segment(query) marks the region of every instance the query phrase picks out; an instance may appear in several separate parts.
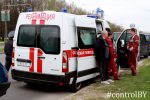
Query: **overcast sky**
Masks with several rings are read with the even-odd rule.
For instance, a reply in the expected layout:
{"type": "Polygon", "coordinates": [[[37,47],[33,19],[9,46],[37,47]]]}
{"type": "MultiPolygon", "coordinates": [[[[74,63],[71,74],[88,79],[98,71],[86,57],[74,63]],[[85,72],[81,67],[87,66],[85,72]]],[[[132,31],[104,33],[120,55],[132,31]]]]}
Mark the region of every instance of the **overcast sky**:
{"type": "Polygon", "coordinates": [[[129,25],[134,23],[140,30],[150,32],[150,0],[66,0],[67,3],[71,3],[73,2],[79,7],[81,7],[86,10],[91,12],[99,7],[104,10],[105,14],[105,19],[115,23],[119,25],[121,25],[125,27],[125,28],[131,26],[129,25]]]}

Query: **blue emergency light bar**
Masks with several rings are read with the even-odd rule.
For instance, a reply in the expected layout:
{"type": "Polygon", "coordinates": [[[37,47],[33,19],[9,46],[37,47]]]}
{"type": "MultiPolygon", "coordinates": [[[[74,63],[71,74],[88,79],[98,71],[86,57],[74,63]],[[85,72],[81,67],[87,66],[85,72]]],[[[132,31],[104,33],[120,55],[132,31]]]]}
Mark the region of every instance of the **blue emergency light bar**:
{"type": "Polygon", "coordinates": [[[98,19],[98,15],[87,15],[87,17],[98,19]]]}
{"type": "Polygon", "coordinates": [[[68,13],[68,9],[67,8],[63,8],[62,7],[61,12],[68,13]]]}

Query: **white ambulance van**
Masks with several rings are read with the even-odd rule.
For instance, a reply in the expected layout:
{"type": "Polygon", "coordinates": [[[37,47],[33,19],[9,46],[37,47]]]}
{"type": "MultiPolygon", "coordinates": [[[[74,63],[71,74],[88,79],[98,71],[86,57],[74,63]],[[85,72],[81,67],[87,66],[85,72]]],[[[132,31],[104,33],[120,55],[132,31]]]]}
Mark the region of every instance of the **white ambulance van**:
{"type": "Polygon", "coordinates": [[[93,18],[77,15],[70,14],[61,12],[49,11],[45,11],[41,12],[31,12],[21,13],[19,16],[15,32],[14,41],[14,52],[13,56],[14,58],[14,62],[12,68],[12,78],[19,81],[23,81],[27,83],[45,83],[57,85],[62,86],[70,86],[73,91],[77,91],[80,87],[82,82],[89,79],[94,78],[98,75],[96,63],[94,53],[94,46],[96,39],[96,35],[97,35],[96,31],[97,27],[96,23],[98,22],[98,25],[101,31],[105,29],[104,20],[97,20],[97,21],[93,18]]]}

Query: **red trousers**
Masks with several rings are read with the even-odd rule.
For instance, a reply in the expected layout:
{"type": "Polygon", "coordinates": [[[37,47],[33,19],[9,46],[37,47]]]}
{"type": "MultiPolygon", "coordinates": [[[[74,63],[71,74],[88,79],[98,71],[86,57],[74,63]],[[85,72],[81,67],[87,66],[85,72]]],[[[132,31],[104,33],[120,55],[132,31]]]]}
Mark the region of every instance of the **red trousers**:
{"type": "Polygon", "coordinates": [[[114,60],[114,57],[110,57],[110,62],[109,60],[108,67],[109,75],[112,73],[114,77],[114,80],[119,80],[119,78],[116,64],[114,60]]]}
{"type": "Polygon", "coordinates": [[[132,75],[136,75],[136,71],[137,63],[137,54],[139,53],[135,52],[130,52],[128,58],[128,63],[130,67],[132,74],[132,75]]]}

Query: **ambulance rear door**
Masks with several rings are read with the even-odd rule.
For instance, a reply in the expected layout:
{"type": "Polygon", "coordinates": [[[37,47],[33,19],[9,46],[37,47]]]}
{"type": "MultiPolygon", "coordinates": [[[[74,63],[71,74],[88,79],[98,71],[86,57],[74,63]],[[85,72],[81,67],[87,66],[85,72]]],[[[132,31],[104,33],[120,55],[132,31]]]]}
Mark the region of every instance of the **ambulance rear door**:
{"type": "Polygon", "coordinates": [[[15,50],[15,70],[26,72],[41,74],[60,75],[62,75],[62,62],[61,43],[61,38],[62,18],[61,14],[54,12],[48,11],[44,11],[46,12],[33,12],[25,13],[21,14],[18,21],[19,21],[16,29],[18,34],[15,38],[16,43],[15,50]]]}

